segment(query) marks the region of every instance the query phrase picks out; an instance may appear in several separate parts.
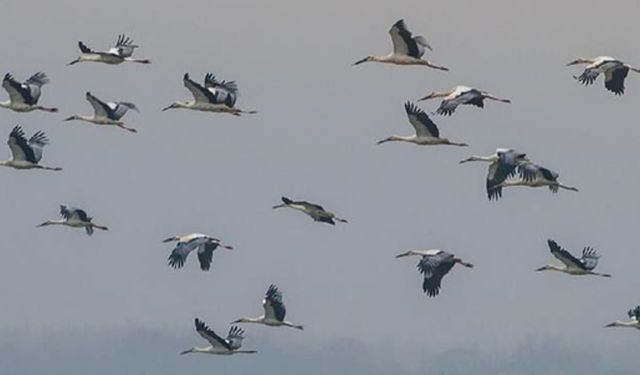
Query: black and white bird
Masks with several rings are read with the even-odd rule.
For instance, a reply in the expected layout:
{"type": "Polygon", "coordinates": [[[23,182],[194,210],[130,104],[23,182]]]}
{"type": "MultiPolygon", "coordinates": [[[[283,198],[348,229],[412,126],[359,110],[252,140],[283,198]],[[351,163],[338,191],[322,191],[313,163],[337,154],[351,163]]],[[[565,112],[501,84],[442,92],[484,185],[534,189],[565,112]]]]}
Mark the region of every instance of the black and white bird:
{"type": "Polygon", "coordinates": [[[62,225],[74,228],[84,228],[87,234],[88,235],[92,235],[95,229],[103,230],[105,231],[109,229],[106,226],[98,225],[92,222],[92,217],[89,217],[84,210],[68,205],[60,205],[60,214],[63,219],[57,220],[48,220],[37,226],[42,227],[52,225],[62,225]]]}
{"type": "Polygon", "coordinates": [[[344,223],[348,223],[348,221],[338,217],[332,212],[325,210],[322,206],[304,201],[294,201],[286,197],[282,197],[281,199],[283,203],[272,207],[274,209],[286,207],[302,212],[311,217],[314,221],[327,223],[335,226],[336,221],[344,223]]]}
{"type": "Polygon", "coordinates": [[[98,62],[113,65],[125,62],[129,62],[145,64],[149,64],[152,62],[148,59],[136,59],[131,57],[133,54],[135,49],[140,46],[133,44],[133,40],[122,34],[118,36],[115,46],[106,51],[95,51],[86,46],[81,40],[78,44],[82,54],[76,59],[66,65],[72,65],[81,62],[98,62]]]}
{"type": "Polygon", "coordinates": [[[38,110],[49,112],[57,112],[58,108],[39,106],[38,101],[41,95],[42,87],[50,81],[45,73],[39,72],[34,74],[24,82],[19,82],[9,73],[5,74],[2,85],[9,95],[9,101],[0,101],[0,107],[10,109],[17,112],[28,112],[38,110]]]}
{"type": "Polygon", "coordinates": [[[132,102],[104,102],[93,95],[89,92],[86,92],[86,100],[90,103],[94,110],[94,115],[90,116],[78,114],[74,114],[63,121],[68,121],[77,120],[87,122],[98,125],[112,125],[136,134],[137,130],[126,126],[123,121],[120,121],[123,116],[130,110],[138,111],[138,108],[132,102]]]}
{"type": "Polygon", "coordinates": [[[623,327],[640,329],[640,305],[630,309],[627,314],[631,320],[629,321],[622,321],[618,320],[607,325],[604,327],[623,327]]]}
{"type": "Polygon", "coordinates": [[[420,36],[413,36],[406,26],[405,22],[401,19],[394,24],[389,31],[393,45],[393,51],[385,56],[368,56],[354,63],[353,65],[358,65],[365,62],[376,62],[400,65],[423,65],[435,69],[447,71],[448,68],[433,64],[427,60],[422,58],[426,49],[431,50],[431,47],[424,37],[420,36]]]}
{"type": "Polygon", "coordinates": [[[433,92],[419,99],[419,101],[422,101],[435,98],[444,98],[441,102],[439,107],[436,111],[437,114],[451,116],[459,105],[473,105],[484,109],[484,99],[488,99],[505,103],[512,103],[509,99],[500,98],[489,93],[488,92],[465,86],[457,86],[450,90],[445,92],[433,92]]]}
{"type": "Polygon", "coordinates": [[[183,77],[184,86],[190,91],[193,96],[193,100],[189,101],[176,101],[170,105],[162,109],[162,111],[179,108],[209,112],[220,112],[229,113],[238,116],[244,113],[249,114],[254,114],[258,112],[252,110],[243,110],[234,107],[238,93],[237,86],[234,81],[226,82],[224,81],[218,82],[212,74],[208,74],[205,78],[205,85],[202,85],[192,80],[187,72],[183,77]]]}
{"type": "Polygon", "coordinates": [[[513,149],[505,148],[498,148],[494,154],[489,156],[472,156],[459,162],[460,164],[468,162],[489,162],[490,164],[488,168],[486,180],[486,187],[487,195],[489,200],[498,199],[502,196],[502,185],[507,179],[516,175],[518,166],[529,161],[526,154],[517,151],[513,149]]]}
{"type": "Polygon", "coordinates": [[[177,241],[177,243],[174,249],[168,258],[168,262],[169,266],[175,269],[179,269],[183,267],[188,255],[196,249],[201,270],[206,271],[210,269],[213,258],[213,252],[219,247],[228,250],[233,250],[233,247],[222,244],[220,240],[211,236],[199,233],[193,233],[181,236],[173,236],[161,241],[165,243],[177,241]]]}
{"type": "Polygon", "coordinates": [[[590,247],[583,248],[581,259],[574,257],[571,253],[560,246],[553,240],[549,239],[547,242],[552,255],[562,262],[564,266],[547,265],[535,270],[537,271],[557,271],[573,275],[593,275],[605,277],[611,277],[610,274],[592,272],[598,264],[599,257],[595,250],[590,247]]]}
{"type": "Polygon", "coordinates": [[[206,347],[193,347],[180,353],[182,355],[190,353],[199,353],[220,355],[249,354],[258,352],[254,350],[240,350],[244,336],[244,330],[236,326],[231,327],[226,338],[219,336],[204,323],[200,319],[196,318],[195,321],[196,332],[203,338],[209,342],[210,346],[206,347]]]}
{"type": "Polygon", "coordinates": [[[381,144],[392,141],[397,141],[413,143],[417,145],[445,145],[460,146],[464,147],[469,146],[465,143],[455,142],[445,138],[441,138],[439,130],[436,125],[423,110],[419,108],[409,101],[405,105],[405,110],[408,117],[409,121],[415,130],[415,134],[410,136],[393,135],[377,142],[377,144],[381,144]]]}
{"type": "Polygon", "coordinates": [[[27,139],[21,127],[17,124],[11,132],[7,143],[11,151],[12,157],[8,160],[0,161],[0,166],[10,167],[16,169],[39,169],[55,171],[59,171],[63,168],[55,167],[49,167],[40,165],[39,163],[42,157],[43,149],[49,142],[44,132],[40,131],[36,132],[31,138],[27,139]]]}
{"type": "Polygon", "coordinates": [[[601,56],[593,58],[581,58],[568,63],[567,66],[582,64],[587,64],[586,68],[580,76],[574,76],[575,79],[586,86],[591,85],[602,72],[604,75],[604,80],[605,88],[615,94],[620,95],[624,94],[625,88],[624,82],[628,74],[629,70],[640,73],[640,69],[635,68],[615,58],[606,56],[601,56]]]}
{"type": "Polygon", "coordinates": [[[449,272],[456,263],[469,268],[473,268],[473,264],[465,262],[452,254],[438,249],[428,249],[424,250],[411,250],[396,256],[398,258],[409,256],[420,256],[421,258],[417,266],[418,269],[423,276],[423,291],[430,297],[434,297],[438,295],[441,287],[442,278],[449,272]]]}
{"type": "Polygon", "coordinates": [[[243,323],[254,323],[274,327],[285,326],[303,330],[303,326],[292,323],[284,320],[286,315],[286,309],[283,301],[282,294],[276,286],[272,284],[268,289],[263,300],[263,304],[264,314],[257,318],[241,318],[232,322],[232,324],[243,323]]]}
{"type": "Polygon", "coordinates": [[[518,170],[519,178],[508,179],[495,186],[498,187],[510,187],[514,186],[539,187],[548,187],[553,193],[557,193],[559,189],[563,189],[571,191],[578,191],[578,188],[562,184],[558,179],[560,174],[530,162],[518,164],[518,170]]]}

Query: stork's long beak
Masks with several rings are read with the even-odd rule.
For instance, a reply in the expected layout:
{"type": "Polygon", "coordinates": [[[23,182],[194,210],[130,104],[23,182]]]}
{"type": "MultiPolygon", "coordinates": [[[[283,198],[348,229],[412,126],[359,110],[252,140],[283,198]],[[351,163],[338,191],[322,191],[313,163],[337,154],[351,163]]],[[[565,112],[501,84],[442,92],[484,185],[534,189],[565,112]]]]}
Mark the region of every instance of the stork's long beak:
{"type": "Polygon", "coordinates": [[[170,105],[168,106],[163,108],[161,111],[165,111],[170,109],[173,108],[172,105],[170,105]]]}
{"type": "Polygon", "coordinates": [[[472,161],[474,159],[470,158],[469,158],[459,161],[459,164],[461,164],[472,161]]]}
{"type": "Polygon", "coordinates": [[[354,64],[353,62],[353,66],[355,66],[365,62],[369,59],[365,57],[365,58],[362,59],[357,61],[354,64]]]}
{"type": "Polygon", "coordinates": [[[570,66],[579,64],[580,62],[579,60],[576,60],[572,61],[566,64],[566,66],[570,66]]]}
{"type": "Polygon", "coordinates": [[[170,242],[175,241],[175,237],[172,237],[165,239],[161,242],[166,243],[170,242]]]}
{"type": "Polygon", "coordinates": [[[193,349],[190,349],[183,351],[179,354],[184,355],[190,353],[194,352],[193,351],[193,349]]]}
{"type": "Polygon", "coordinates": [[[544,266],[542,267],[541,267],[537,269],[534,270],[536,271],[543,271],[547,269],[547,268],[548,267],[544,266]]]}
{"type": "Polygon", "coordinates": [[[418,100],[418,101],[422,101],[427,100],[433,98],[435,93],[431,92],[433,93],[428,94],[425,96],[419,99],[418,100]]]}
{"type": "Polygon", "coordinates": [[[69,121],[74,120],[73,116],[71,116],[66,118],[62,121],[69,121]]]}
{"type": "Polygon", "coordinates": [[[605,328],[608,327],[615,327],[615,323],[610,323],[604,326],[605,328]]]}
{"type": "Polygon", "coordinates": [[[79,62],[80,60],[81,59],[77,59],[75,60],[74,60],[70,62],[67,64],[65,65],[69,66],[79,62]]]}
{"type": "Polygon", "coordinates": [[[271,208],[274,209],[286,207],[286,205],[284,204],[278,204],[280,205],[276,205],[271,208]]]}
{"type": "Polygon", "coordinates": [[[408,252],[404,252],[406,253],[402,253],[395,256],[397,258],[405,257],[410,255],[410,253],[408,252]]]}
{"type": "Polygon", "coordinates": [[[49,223],[46,222],[42,223],[36,226],[37,227],[42,227],[48,225],[48,224],[49,223]]]}

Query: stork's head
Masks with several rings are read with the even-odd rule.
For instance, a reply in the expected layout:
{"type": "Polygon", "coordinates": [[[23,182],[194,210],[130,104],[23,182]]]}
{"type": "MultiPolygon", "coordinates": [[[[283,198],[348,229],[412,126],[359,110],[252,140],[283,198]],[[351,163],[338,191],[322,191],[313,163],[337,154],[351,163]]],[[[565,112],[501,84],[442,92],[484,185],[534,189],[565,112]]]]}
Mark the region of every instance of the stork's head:
{"type": "Polygon", "coordinates": [[[196,348],[194,347],[192,348],[191,348],[187,350],[181,352],[180,354],[182,355],[190,353],[196,352],[196,348]]]}
{"type": "Polygon", "coordinates": [[[66,64],[68,66],[73,65],[77,63],[82,61],[82,57],[80,57],[66,64]]]}
{"type": "Polygon", "coordinates": [[[420,101],[422,101],[430,99],[445,97],[449,95],[451,93],[449,92],[432,92],[417,100],[420,101]]]}
{"type": "Polygon", "coordinates": [[[79,116],[74,114],[74,115],[68,117],[63,120],[64,121],[69,121],[78,120],[79,118],[79,116]]]}
{"type": "Polygon", "coordinates": [[[176,101],[174,102],[168,106],[162,109],[162,111],[165,111],[170,109],[183,108],[187,108],[194,104],[193,102],[187,101],[176,101]]]}
{"type": "Polygon", "coordinates": [[[37,227],[42,227],[54,224],[51,220],[48,220],[38,225],[37,227]]]}
{"type": "Polygon", "coordinates": [[[542,271],[555,270],[555,268],[551,266],[547,265],[544,266],[539,268],[534,271],[542,271]]]}
{"type": "Polygon", "coordinates": [[[366,56],[366,57],[353,63],[353,66],[358,65],[365,62],[373,61],[374,59],[374,57],[372,56],[366,56]]]}
{"type": "Polygon", "coordinates": [[[413,250],[410,250],[408,251],[397,255],[394,257],[398,258],[410,256],[417,255],[423,255],[418,253],[413,250]]]}
{"type": "Polygon", "coordinates": [[[592,61],[590,59],[580,58],[578,59],[577,59],[568,63],[567,66],[577,65],[582,64],[590,64],[592,61]]]}

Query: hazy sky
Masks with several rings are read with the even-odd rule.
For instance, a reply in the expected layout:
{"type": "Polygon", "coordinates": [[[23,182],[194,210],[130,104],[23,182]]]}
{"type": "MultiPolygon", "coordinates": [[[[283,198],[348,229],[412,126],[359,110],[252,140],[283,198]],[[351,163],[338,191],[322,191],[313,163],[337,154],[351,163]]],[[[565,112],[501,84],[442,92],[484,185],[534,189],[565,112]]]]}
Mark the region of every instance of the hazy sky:
{"type": "MultiPolygon", "coordinates": [[[[385,1],[202,1],[176,2],[67,0],[63,1],[4,1],[0,40],[3,50],[3,70],[22,80],[38,70],[50,75],[40,104],[60,107],[60,114],[0,111],[5,137],[17,122],[30,134],[42,128],[52,141],[45,151],[44,164],[65,167],[61,173],[0,169],[4,194],[0,195],[3,259],[0,270],[0,374],[71,374],[134,373],[173,374],[180,370],[201,371],[331,374],[425,373],[464,374],[464,362],[480,374],[568,374],[589,369],[611,374],[636,374],[638,332],[600,328],[637,304],[639,178],[637,163],[639,76],[630,73],[625,96],[617,97],[604,90],[601,79],[587,89],[571,78],[580,68],[563,66],[577,57],[612,55],[639,67],[637,1],[385,1]],[[390,134],[411,134],[402,103],[459,84],[474,86],[513,100],[511,105],[489,102],[484,110],[462,106],[451,118],[435,117],[443,136],[471,144],[470,148],[420,147],[408,144],[374,144],[390,134]],[[222,334],[234,318],[260,315],[262,295],[271,282],[283,292],[290,320],[306,325],[304,332],[248,325],[245,347],[261,351],[253,358],[180,357],[178,351],[204,343],[192,329],[196,315],[222,334]],[[498,147],[516,147],[539,163],[559,172],[564,183],[581,187],[579,193],[526,189],[507,190],[500,202],[487,202],[484,186],[486,164],[456,164],[471,154],[490,154],[498,147]],[[199,81],[207,71],[240,85],[239,107],[258,110],[259,114],[240,117],[177,110],[160,113],[162,106],[191,97],[181,82],[186,71],[199,81]],[[350,65],[360,57],[390,52],[389,27],[400,18],[434,47],[427,59],[450,68],[451,72],[376,64],[350,65]],[[450,251],[477,265],[475,269],[455,268],[445,279],[441,295],[431,300],[423,295],[415,258],[396,260],[393,255],[408,249],[433,247],[450,251]],[[160,242],[164,237],[196,231],[212,234],[235,246],[235,252],[215,252],[212,272],[199,272],[195,256],[178,272],[165,265],[172,246],[160,242]],[[553,260],[545,244],[549,236],[574,252],[589,244],[602,254],[600,270],[615,275],[610,280],[532,271],[553,260]],[[92,113],[85,91],[107,100],[132,101],[141,109],[124,117],[139,133],[61,120],[74,113],[92,113]],[[153,59],[152,65],[65,64],[78,56],[78,39],[95,49],[107,48],[124,32],[140,45],[136,57],[153,59]],[[61,202],[79,206],[111,230],[87,237],[83,231],[57,227],[35,228],[43,220],[57,217],[61,202]],[[296,212],[271,210],[282,195],[320,203],[351,222],[334,227],[314,222],[296,212]]],[[[439,105],[434,101],[419,104],[430,113],[439,105]]]]}

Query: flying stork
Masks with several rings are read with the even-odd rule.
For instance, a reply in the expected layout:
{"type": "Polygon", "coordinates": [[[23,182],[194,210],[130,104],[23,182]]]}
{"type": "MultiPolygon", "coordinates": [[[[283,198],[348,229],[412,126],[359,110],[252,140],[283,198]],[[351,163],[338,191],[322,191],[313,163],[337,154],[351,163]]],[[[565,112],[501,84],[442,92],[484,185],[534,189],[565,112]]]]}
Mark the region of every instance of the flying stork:
{"type": "Polygon", "coordinates": [[[86,99],[92,106],[94,110],[93,116],[75,114],[65,119],[64,121],[68,121],[77,120],[87,122],[98,125],[113,125],[133,133],[137,133],[136,129],[128,127],[120,120],[130,109],[138,112],[138,108],[132,102],[104,102],[93,95],[89,92],[86,92],[86,99]]]}
{"type": "Polygon", "coordinates": [[[547,265],[537,269],[536,271],[545,271],[547,270],[563,272],[572,275],[593,275],[605,277],[611,277],[610,274],[599,273],[593,272],[598,263],[599,256],[593,248],[589,247],[583,248],[582,257],[579,259],[575,257],[568,251],[557,244],[554,240],[548,239],[547,243],[553,256],[562,262],[565,266],[547,265]]]}
{"type": "Polygon", "coordinates": [[[547,186],[553,193],[557,193],[560,188],[571,191],[579,192],[578,188],[565,185],[558,181],[559,174],[553,171],[530,162],[526,162],[518,164],[518,171],[520,178],[508,179],[495,186],[500,187],[520,186],[535,187],[542,187],[547,186]]]}
{"type": "Polygon", "coordinates": [[[502,184],[509,178],[515,176],[517,167],[520,165],[529,161],[526,154],[517,151],[513,149],[503,148],[498,148],[495,153],[489,156],[472,156],[459,162],[460,164],[468,162],[473,162],[477,161],[490,163],[487,173],[486,182],[486,187],[487,195],[489,200],[498,199],[502,196],[502,184]]]}
{"type": "Polygon", "coordinates": [[[343,223],[348,223],[348,221],[338,217],[332,212],[325,210],[322,206],[304,201],[294,201],[286,197],[282,197],[281,199],[283,203],[272,207],[274,209],[286,207],[302,212],[311,217],[314,221],[327,223],[335,226],[335,221],[343,223]]]}
{"type": "Polygon", "coordinates": [[[210,346],[206,347],[193,347],[180,353],[182,355],[190,353],[199,353],[219,355],[248,354],[256,353],[258,351],[252,350],[240,350],[244,336],[244,330],[236,326],[231,327],[226,338],[219,336],[204,323],[200,319],[196,318],[195,323],[196,330],[199,335],[210,343],[210,346]]]}
{"type": "Polygon", "coordinates": [[[239,117],[242,113],[250,114],[254,114],[258,112],[254,110],[243,110],[234,107],[237,95],[237,86],[234,81],[226,82],[224,81],[218,82],[212,74],[206,74],[204,86],[192,80],[187,72],[183,77],[184,86],[191,92],[194,100],[190,101],[176,101],[170,105],[162,109],[162,111],[179,108],[210,112],[220,112],[229,113],[239,117]]]}
{"type": "Polygon", "coordinates": [[[135,49],[140,46],[133,44],[133,40],[123,34],[118,36],[115,46],[106,51],[95,51],[86,46],[81,40],[78,44],[82,54],[77,58],[66,65],[72,65],[81,62],[98,62],[113,65],[125,62],[129,62],[145,64],[149,64],[152,62],[148,59],[136,59],[131,57],[133,54],[135,49]]]}
{"type": "Polygon", "coordinates": [[[436,112],[441,115],[452,115],[459,105],[473,105],[484,109],[484,99],[488,99],[505,103],[512,103],[509,99],[500,98],[485,91],[481,91],[477,89],[465,86],[457,86],[450,90],[445,92],[433,92],[421,98],[417,101],[422,101],[435,98],[444,98],[436,112]]]}
{"type": "Polygon", "coordinates": [[[0,107],[10,109],[17,112],[28,112],[38,110],[49,112],[57,112],[58,108],[49,107],[45,107],[38,105],[38,101],[41,95],[42,86],[50,82],[45,73],[37,72],[30,77],[26,81],[22,83],[18,81],[9,73],[5,74],[2,85],[9,95],[9,101],[0,101],[0,107]]]}
{"type": "Polygon", "coordinates": [[[640,305],[630,309],[627,314],[631,320],[629,321],[622,321],[618,320],[607,325],[604,327],[624,327],[640,329],[640,305]]]}
{"type": "Polygon", "coordinates": [[[383,63],[387,63],[399,65],[422,65],[439,70],[448,71],[448,68],[432,64],[427,60],[422,58],[426,49],[431,50],[431,47],[423,36],[412,36],[412,34],[408,29],[403,19],[401,19],[394,24],[389,31],[393,45],[393,52],[385,56],[368,56],[354,63],[353,65],[358,65],[362,63],[371,61],[383,63]]]}
{"type": "Polygon", "coordinates": [[[222,244],[220,240],[204,234],[196,233],[192,233],[181,236],[173,236],[161,241],[165,243],[177,241],[176,246],[168,258],[168,263],[172,268],[177,269],[182,268],[189,254],[196,249],[201,270],[208,271],[213,260],[213,252],[219,247],[228,250],[233,250],[233,247],[222,244]]]}
{"type": "Polygon", "coordinates": [[[606,56],[601,56],[593,58],[583,58],[577,59],[567,64],[567,66],[582,64],[587,64],[586,68],[580,76],[574,76],[574,78],[586,86],[592,84],[601,73],[604,73],[605,87],[608,90],[617,95],[623,95],[625,90],[624,81],[628,74],[629,70],[640,73],[640,69],[634,68],[615,58],[606,56]]]}
{"type": "Polygon", "coordinates": [[[84,210],[74,207],[66,205],[60,205],[60,215],[64,218],[59,220],[48,220],[37,226],[42,227],[52,225],[62,225],[77,228],[84,228],[88,236],[94,233],[94,228],[106,231],[109,229],[105,226],[98,225],[92,222],[92,217],[89,217],[84,210]]]}
{"type": "Polygon", "coordinates": [[[419,108],[410,102],[405,103],[405,108],[409,121],[415,130],[415,135],[405,136],[393,135],[377,142],[377,144],[380,144],[391,141],[400,141],[413,143],[417,145],[436,145],[469,146],[465,143],[461,143],[448,140],[450,139],[440,137],[439,129],[436,125],[423,110],[419,108]]]}
{"type": "Polygon", "coordinates": [[[426,250],[411,250],[396,256],[398,258],[409,256],[420,256],[421,258],[417,266],[421,274],[423,274],[423,291],[430,297],[434,297],[438,295],[441,287],[442,278],[450,271],[453,266],[457,263],[469,268],[473,268],[473,264],[465,262],[452,254],[438,249],[428,249],[426,250]]]}
{"type": "Polygon", "coordinates": [[[294,324],[285,320],[286,310],[285,306],[283,302],[282,294],[275,285],[271,284],[268,289],[263,300],[263,304],[264,314],[257,318],[241,318],[232,322],[232,324],[243,323],[254,323],[274,327],[285,326],[303,330],[303,326],[294,324]]]}
{"type": "Polygon", "coordinates": [[[44,132],[40,131],[36,132],[28,141],[20,125],[16,125],[11,132],[7,143],[11,151],[12,156],[10,160],[0,161],[0,166],[10,167],[16,169],[39,169],[55,171],[61,171],[63,168],[55,167],[51,167],[43,166],[38,164],[42,157],[43,149],[49,142],[44,132]]]}

